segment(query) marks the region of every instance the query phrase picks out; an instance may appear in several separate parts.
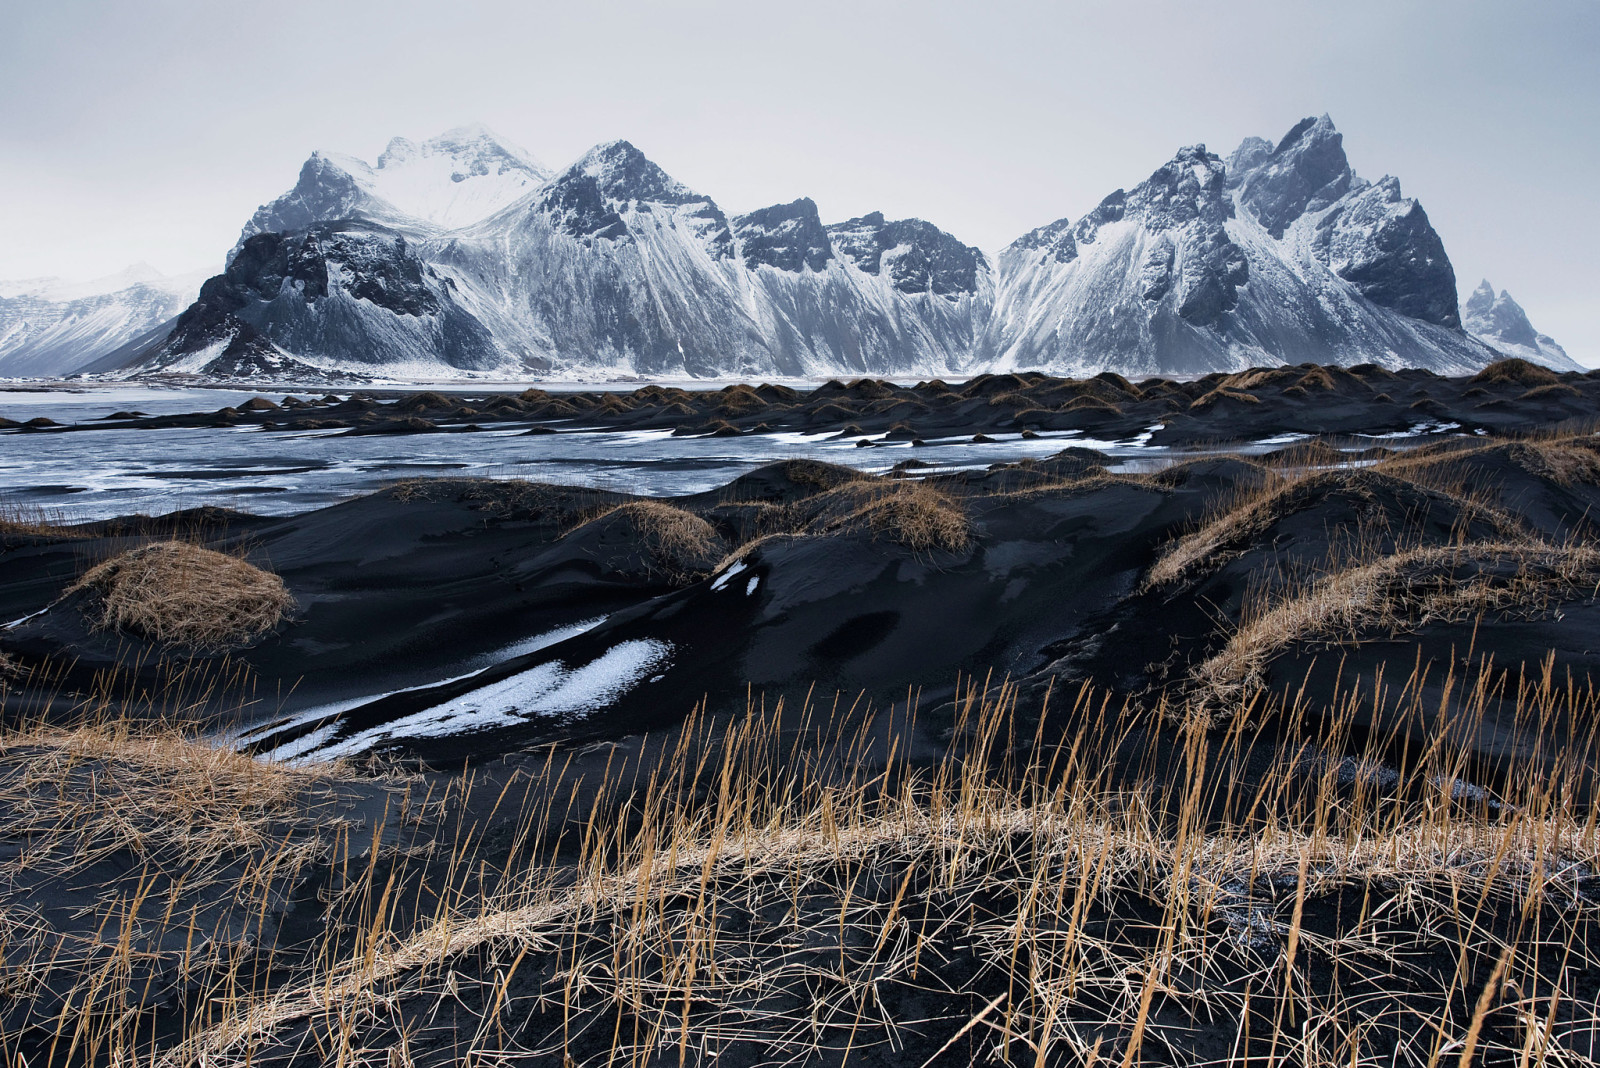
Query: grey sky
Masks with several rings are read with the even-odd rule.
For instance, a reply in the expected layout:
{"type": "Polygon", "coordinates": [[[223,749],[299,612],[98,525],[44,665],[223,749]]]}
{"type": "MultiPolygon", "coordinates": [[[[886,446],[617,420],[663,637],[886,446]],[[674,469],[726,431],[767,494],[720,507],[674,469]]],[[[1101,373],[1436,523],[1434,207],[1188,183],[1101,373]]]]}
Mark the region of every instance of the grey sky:
{"type": "Polygon", "coordinates": [[[50,274],[86,279],[144,259],[167,272],[216,266],[254,208],[289,187],[309,150],[328,147],[373,159],[391,135],[421,139],[463,123],[480,121],[557,167],[598,141],[625,136],[679,179],[738,212],[808,194],[829,221],[880,209],[892,216],[920,216],[987,250],[1064,214],[1077,218],[1113,189],[1138,182],[1182,145],[1201,141],[1224,155],[1246,134],[1278,138],[1302,115],[1331,113],[1357,171],[1372,179],[1391,172],[1424,204],[1448,247],[1464,292],[1486,274],[1583,363],[1600,364],[1600,211],[1600,0],[1493,2],[1140,0],[1111,3],[805,1],[801,3],[458,0],[454,3],[195,0],[0,0],[0,278],[50,274]]]}

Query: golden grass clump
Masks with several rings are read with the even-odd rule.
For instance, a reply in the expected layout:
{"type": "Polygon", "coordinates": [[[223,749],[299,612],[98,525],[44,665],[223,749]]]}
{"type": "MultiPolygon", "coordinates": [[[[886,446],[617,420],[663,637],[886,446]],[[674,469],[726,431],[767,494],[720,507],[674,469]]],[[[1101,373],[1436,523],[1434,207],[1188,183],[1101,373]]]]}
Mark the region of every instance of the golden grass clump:
{"type": "Polygon", "coordinates": [[[1559,377],[1548,369],[1519,358],[1511,358],[1491,363],[1470,380],[1474,384],[1483,385],[1487,384],[1498,385],[1516,384],[1531,388],[1553,384],[1559,382],[1559,377]]]}
{"type": "Polygon", "coordinates": [[[597,523],[625,523],[639,540],[641,551],[649,561],[651,570],[674,582],[693,581],[706,576],[722,555],[723,543],[710,523],[699,516],[678,507],[658,501],[642,500],[621,504],[599,515],[585,527],[597,523]]]}
{"type": "Polygon", "coordinates": [[[158,643],[194,649],[221,650],[249,644],[279,625],[295,604],[279,577],[241,558],[180,541],[164,541],[128,550],[94,567],[66,591],[87,593],[91,600],[85,611],[97,629],[112,629],[135,634],[158,643]]]}
{"type": "Polygon", "coordinates": [[[1144,579],[1146,588],[1175,583],[1206,567],[1216,566],[1227,559],[1231,547],[1239,546],[1265,531],[1271,524],[1322,497],[1345,491],[1369,497],[1382,490],[1431,498],[1459,510],[1461,519],[1483,519],[1508,536],[1521,530],[1516,520],[1502,510],[1474,498],[1456,479],[1435,478],[1427,485],[1428,469],[1407,470],[1416,481],[1375,469],[1320,471],[1294,468],[1292,463],[1276,472],[1279,477],[1242,487],[1233,497],[1223,499],[1210,517],[1193,532],[1170,543],[1144,579]]]}
{"type": "Polygon", "coordinates": [[[1231,402],[1249,405],[1261,404],[1260,398],[1254,394],[1227,387],[1221,386],[1195,399],[1189,406],[1193,411],[1203,411],[1223,402],[1231,402]]]}
{"type": "Polygon", "coordinates": [[[1392,637],[1432,622],[1456,622],[1496,614],[1520,618],[1540,618],[1559,602],[1600,592],[1600,550],[1574,545],[1557,547],[1529,540],[1418,547],[1338,570],[1298,591],[1250,612],[1223,649],[1190,672],[1193,699],[1186,713],[1212,717],[1239,708],[1261,685],[1263,671],[1272,658],[1296,642],[1354,640],[1377,633],[1392,637]]]}
{"type": "Polygon", "coordinates": [[[71,870],[83,867],[120,848],[143,858],[171,850],[186,858],[268,843],[273,822],[289,809],[308,783],[341,771],[330,763],[312,772],[269,763],[199,739],[195,734],[167,724],[111,719],[71,727],[27,726],[7,731],[0,739],[0,799],[15,832],[26,826],[28,846],[17,862],[28,867],[51,866],[71,870]],[[83,789],[60,789],[81,780],[83,789]]]}
{"type": "Polygon", "coordinates": [[[831,535],[866,532],[876,539],[898,544],[915,551],[963,552],[971,542],[971,526],[960,503],[925,482],[882,483],[878,482],[857,482],[838,487],[802,503],[814,517],[805,528],[805,533],[831,535]]]}

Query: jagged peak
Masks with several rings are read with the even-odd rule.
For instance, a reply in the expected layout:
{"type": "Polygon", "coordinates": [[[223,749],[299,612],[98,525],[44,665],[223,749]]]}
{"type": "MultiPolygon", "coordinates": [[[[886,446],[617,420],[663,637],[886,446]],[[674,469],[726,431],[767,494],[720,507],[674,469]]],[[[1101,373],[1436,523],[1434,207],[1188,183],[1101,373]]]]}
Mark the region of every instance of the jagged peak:
{"type": "Polygon", "coordinates": [[[1278,143],[1273,150],[1275,155],[1284,153],[1303,141],[1309,143],[1320,140],[1337,139],[1342,143],[1342,137],[1327,112],[1319,116],[1303,118],[1291,128],[1278,143]]]}
{"type": "MultiPolygon", "coordinates": [[[[1463,311],[1469,314],[1478,310],[1486,310],[1492,306],[1496,299],[1496,292],[1494,287],[1488,279],[1484,277],[1471,293],[1463,306],[1463,311]]],[[[1509,299],[1509,294],[1502,295],[1509,299]]]]}
{"type": "Polygon", "coordinates": [[[1274,237],[1280,237],[1294,220],[1307,213],[1322,210],[1348,192],[1363,185],[1350,166],[1342,145],[1342,137],[1327,114],[1300,120],[1279,141],[1268,156],[1254,158],[1247,172],[1231,176],[1230,185],[1242,187],[1240,200],[1274,237]]]}
{"type": "Polygon", "coordinates": [[[766,266],[793,273],[808,269],[815,271],[824,270],[834,254],[828,230],[822,226],[816,203],[807,197],[801,197],[791,202],[773,205],[734,217],[732,224],[746,265],[752,268],[766,266]]]}
{"type": "Polygon", "coordinates": [[[589,150],[555,180],[559,182],[584,177],[594,179],[605,198],[620,201],[653,201],[667,203],[684,203],[696,200],[708,200],[669,175],[629,141],[619,139],[600,143],[589,150]]]}

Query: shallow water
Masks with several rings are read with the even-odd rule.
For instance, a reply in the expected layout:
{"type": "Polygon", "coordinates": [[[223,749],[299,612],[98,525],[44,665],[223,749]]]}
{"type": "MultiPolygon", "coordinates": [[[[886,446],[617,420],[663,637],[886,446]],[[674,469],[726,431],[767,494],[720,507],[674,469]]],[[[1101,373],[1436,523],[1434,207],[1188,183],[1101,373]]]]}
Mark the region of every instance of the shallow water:
{"type": "MultiPolygon", "coordinates": [[[[787,432],[728,438],[673,437],[670,431],[562,431],[554,435],[524,436],[528,423],[480,432],[346,437],[339,431],[277,432],[250,427],[0,434],[0,509],[54,520],[81,521],[210,505],[269,515],[293,514],[336,503],[398,480],[422,476],[521,478],[662,497],[711,490],[762,464],[803,456],[879,473],[913,457],[947,471],[1049,456],[1072,444],[1097,449],[1121,460],[1131,470],[1150,470],[1199,453],[1149,446],[1145,435],[1119,442],[1091,440],[1076,432],[1047,433],[1032,441],[1015,434],[993,434],[994,443],[974,444],[965,438],[933,440],[927,448],[892,442],[868,449],[824,435],[787,432]]],[[[126,409],[159,415],[210,410],[241,403],[253,394],[225,390],[114,387],[76,391],[0,392],[0,415],[21,421],[41,415],[63,424],[85,424],[126,409]]],[[[1228,451],[1265,451],[1296,440],[1287,436],[1228,451]]]]}

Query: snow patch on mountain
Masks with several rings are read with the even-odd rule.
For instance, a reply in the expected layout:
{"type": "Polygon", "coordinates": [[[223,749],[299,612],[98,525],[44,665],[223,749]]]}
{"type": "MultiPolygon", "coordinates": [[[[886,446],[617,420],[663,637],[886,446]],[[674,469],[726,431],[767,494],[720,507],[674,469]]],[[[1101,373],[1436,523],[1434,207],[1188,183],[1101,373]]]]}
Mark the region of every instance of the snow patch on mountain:
{"type": "Polygon", "coordinates": [[[294,189],[259,209],[241,233],[240,244],[255,233],[297,231],[318,222],[363,219],[417,232],[454,229],[475,223],[533,193],[549,179],[552,173],[531,155],[478,125],[455,129],[420,143],[393,138],[374,165],[351,155],[318,151],[305,162],[294,189]]]}

